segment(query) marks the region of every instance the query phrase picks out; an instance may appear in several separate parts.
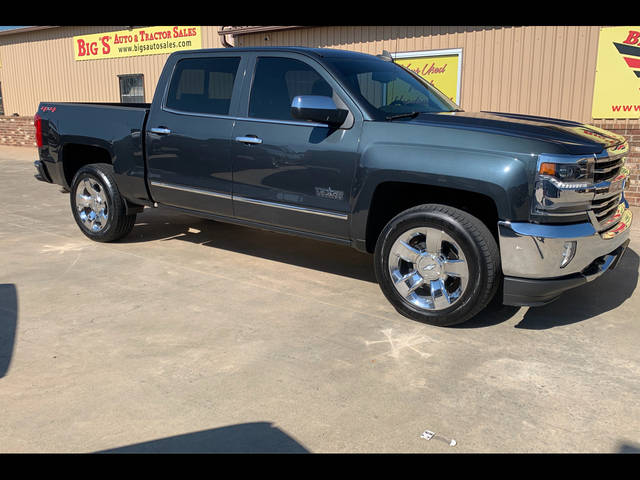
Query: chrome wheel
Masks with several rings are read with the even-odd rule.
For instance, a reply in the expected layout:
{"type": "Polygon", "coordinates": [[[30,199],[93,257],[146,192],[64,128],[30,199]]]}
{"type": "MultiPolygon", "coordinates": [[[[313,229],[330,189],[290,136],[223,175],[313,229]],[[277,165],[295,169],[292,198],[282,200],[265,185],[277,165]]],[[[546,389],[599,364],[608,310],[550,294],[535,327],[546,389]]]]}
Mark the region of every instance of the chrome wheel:
{"type": "Polygon", "coordinates": [[[109,217],[109,211],[106,193],[105,189],[100,182],[93,178],[88,177],[81,180],[76,188],[75,200],[78,217],[86,228],[93,232],[100,232],[106,227],[109,217]]]}
{"type": "Polygon", "coordinates": [[[453,305],[460,299],[466,288],[469,278],[469,267],[461,248],[453,238],[440,229],[429,227],[422,227],[408,230],[400,235],[393,244],[388,255],[388,268],[395,290],[405,299],[416,307],[431,311],[443,310],[453,305]]]}

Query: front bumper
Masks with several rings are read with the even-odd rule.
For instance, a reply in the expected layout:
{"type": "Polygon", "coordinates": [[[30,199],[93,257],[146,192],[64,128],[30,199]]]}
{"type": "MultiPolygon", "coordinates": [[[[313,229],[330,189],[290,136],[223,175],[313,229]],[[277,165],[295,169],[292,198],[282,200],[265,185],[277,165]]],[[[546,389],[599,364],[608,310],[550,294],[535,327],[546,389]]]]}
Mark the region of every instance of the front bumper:
{"type": "Polygon", "coordinates": [[[499,237],[503,272],[505,276],[503,299],[504,305],[529,306],[543,305],[557,298],[562,292],[596,279],[605,272],[615,267],[622,256],[629,242],[632,213],[627,207],[625,203],[621,203],[616,213],[616,223],[615,227],[603,233],[597,232],[592,223],[585,223],[569,225],[545,225],[526,223],[499,222],[499,237]],[[573,258],[561,268],[563,253],[567,244],[573,242],[575,248],[573,258]]]}

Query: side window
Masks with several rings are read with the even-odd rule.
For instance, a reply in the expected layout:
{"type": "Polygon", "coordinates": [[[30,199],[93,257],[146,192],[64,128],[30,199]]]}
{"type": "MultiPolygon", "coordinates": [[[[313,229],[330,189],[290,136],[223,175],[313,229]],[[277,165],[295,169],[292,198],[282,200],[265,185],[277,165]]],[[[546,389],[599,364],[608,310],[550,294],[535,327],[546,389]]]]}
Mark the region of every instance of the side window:
{"type": "Polygon", "coordinates": [[[249,109],[249,116],[259,118],[295,121],[290,112],[293,97],[300,95],[310,95],[333,96],[333,88],[311,67],[305,63],[295,59],[270,57],[258,57],[250,98],[249,109]]]}
{"type": "Polygon", "coordinates": [[[212,57],[210,58],[197,58],[180,60],[177,64],[172,77],[166,102],[168,108],[186,112],[228,115],[230,107],[233,87],[239,63],[241,57],[212,57]]]}

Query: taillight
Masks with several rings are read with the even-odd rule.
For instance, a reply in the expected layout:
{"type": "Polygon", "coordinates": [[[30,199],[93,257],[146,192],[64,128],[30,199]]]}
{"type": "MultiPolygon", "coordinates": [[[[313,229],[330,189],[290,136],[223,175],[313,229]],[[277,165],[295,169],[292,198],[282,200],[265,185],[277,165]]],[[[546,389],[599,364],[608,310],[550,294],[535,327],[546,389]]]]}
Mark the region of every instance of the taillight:
{"type": "Polygon", "coordinates": [[[42,121],[41,117],[37,114],[35,114],[34,119],[34,124],[36,132],[36,139],[37,145],[38,147],[42,147],[43,142],[42,141],[42,121]]]}

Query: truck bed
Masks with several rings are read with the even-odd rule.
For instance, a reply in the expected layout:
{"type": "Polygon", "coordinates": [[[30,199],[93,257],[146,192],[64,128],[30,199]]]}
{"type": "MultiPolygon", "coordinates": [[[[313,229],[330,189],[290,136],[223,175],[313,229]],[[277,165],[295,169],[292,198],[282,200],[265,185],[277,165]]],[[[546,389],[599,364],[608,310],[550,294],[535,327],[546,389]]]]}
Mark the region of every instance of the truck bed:
{"type": "MultiPolygon", "coordinates": [[[[148,198],[144,175],[145,169],[143,132],[150,104],[130,104],[99,102],[42,102],[39,106],[37,114],[41,120],[42,145],[39,149],[40,158],[52,182],[69,189],[71,180],[63,168],[65,155],[69,158],[75,152],[82,151],[89,155],[92,147],[105,150],[109,156],[119,183],[129,200],[135,203],[148,198]]],[[[74,158],[75,163],[84,160],[74,158]]],[[[96,159],[86,158],[88,162],[96,159]]]]}

